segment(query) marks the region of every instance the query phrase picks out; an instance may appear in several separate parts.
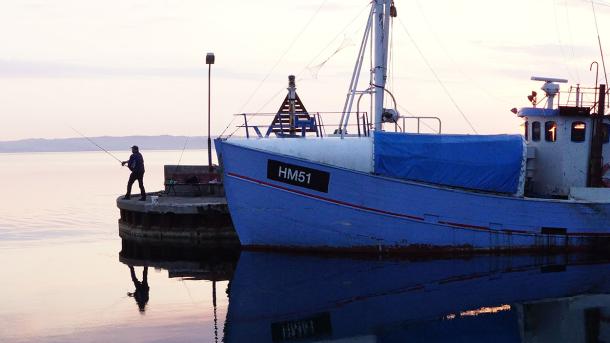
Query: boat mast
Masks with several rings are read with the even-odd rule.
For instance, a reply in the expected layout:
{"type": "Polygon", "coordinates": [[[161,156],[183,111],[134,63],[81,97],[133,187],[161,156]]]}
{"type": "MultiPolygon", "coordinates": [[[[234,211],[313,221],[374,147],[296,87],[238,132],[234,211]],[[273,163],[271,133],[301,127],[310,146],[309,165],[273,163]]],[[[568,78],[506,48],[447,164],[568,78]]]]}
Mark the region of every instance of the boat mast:
{"type": "Polygon", "coordinates": [[[374,122],[374,130],[379,132],[382,128],[382,122],[384,95],[387,73],[387,67],[389,32],[390,9],[392,0],[375,0],[374,17],[374,66],[373,70],[374,78],[374,122]]]}

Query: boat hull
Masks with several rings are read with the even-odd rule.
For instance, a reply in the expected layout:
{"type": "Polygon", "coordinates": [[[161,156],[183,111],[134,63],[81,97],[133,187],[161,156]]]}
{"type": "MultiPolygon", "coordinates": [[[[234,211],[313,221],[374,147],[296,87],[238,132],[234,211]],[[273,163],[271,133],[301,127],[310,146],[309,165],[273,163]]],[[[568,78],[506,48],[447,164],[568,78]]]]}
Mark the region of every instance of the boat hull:
{"type": "Polygon", "coordinates": [[[383,251],[417,251],[532,250],[606,248],[610,242],[610,204],[576,201],[523,198],[465,191],[388,178],[326,165],[217,140],[216,145],[223,168],[225,190],[231,215],[241,243],[244,247],[272,249],[383,251]],[[327,189],[307,187],[297,183],[270,177],[270,163],[297,167],[303,170],[328,175],[327,189]]]}

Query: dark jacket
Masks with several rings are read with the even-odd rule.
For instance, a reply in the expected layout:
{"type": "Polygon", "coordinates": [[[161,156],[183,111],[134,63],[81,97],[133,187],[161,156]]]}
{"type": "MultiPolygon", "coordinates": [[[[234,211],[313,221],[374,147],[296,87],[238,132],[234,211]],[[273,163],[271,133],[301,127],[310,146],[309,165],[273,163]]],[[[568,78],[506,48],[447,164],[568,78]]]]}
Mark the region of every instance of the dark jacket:
{"type": "Polygon", "coordinates": [[[131,155],[128,162],[128,167],[132,172],[137,173],[144,173],[145,170],[144,165],[144,161],[142,155],[138,152],[136,152],[131,155]]]}

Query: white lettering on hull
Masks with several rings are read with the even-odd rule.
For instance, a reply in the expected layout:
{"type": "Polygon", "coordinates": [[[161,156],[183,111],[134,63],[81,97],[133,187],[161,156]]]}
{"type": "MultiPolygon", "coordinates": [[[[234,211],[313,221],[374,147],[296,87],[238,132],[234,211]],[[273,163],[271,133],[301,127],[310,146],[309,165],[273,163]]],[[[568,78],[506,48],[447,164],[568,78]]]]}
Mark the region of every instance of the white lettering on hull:
{"type": "Polygon", "coordinates": [[[279,166],[278,171],[278,177],[296,182],[301,183],[310,184],[311,178],[311,173],[307,173],[301,170],[294,170],[290,168],[286,167],[279,166]]]}

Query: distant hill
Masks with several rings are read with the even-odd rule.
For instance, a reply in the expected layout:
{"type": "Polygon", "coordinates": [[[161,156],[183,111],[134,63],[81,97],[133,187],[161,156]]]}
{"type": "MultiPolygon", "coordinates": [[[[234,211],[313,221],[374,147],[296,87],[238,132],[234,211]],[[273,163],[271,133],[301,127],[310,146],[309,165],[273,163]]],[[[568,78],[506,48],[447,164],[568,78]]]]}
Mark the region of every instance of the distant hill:
{"type": "MultiPolygon", "coordinates": [[[[114,137],[110,136],[94,137],[89,137],[92,141],[107,150],[123,151],[130,150],[131,146],[135,145],[139,146],[141,150],[182,150],[186,142],[186,149],[203,149],[207,148],[207,138],[199,136],[177,136],[164,135],[160,136],[134,136],[114,137]]],[[[87,151],[96,151],[100,149],[86,139],[80,138],[48,139],[28,139],[12,141],[0,141],[0,153],[35,152],[64,152],[87,151]]]]}

